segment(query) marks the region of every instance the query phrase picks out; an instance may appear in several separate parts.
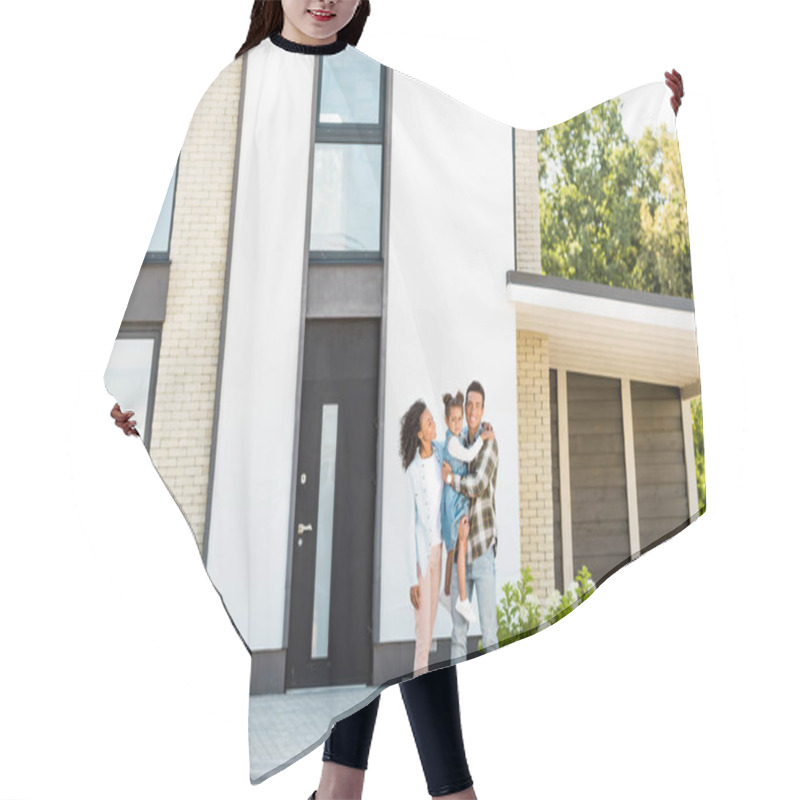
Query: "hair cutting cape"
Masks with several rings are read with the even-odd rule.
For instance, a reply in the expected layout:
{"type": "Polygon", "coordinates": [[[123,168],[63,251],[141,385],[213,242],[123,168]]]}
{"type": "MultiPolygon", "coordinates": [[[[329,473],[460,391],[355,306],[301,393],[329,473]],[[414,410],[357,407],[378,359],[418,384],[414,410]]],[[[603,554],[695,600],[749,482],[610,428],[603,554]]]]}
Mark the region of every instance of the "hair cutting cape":
{"type": "MultiPolygon", "coordinates": [[[[320,744],[334,723],[401,679],[512,643],[569,613],[615,570],[682,529],[705,509],[700,392],[683,183],[668,89],[658,81],[543,131],[526,131],[492,120],[418,81],[383,67],[350,46],[292,47],[273,36],[227,67],[204,96],[192,120],[157,226],[115,343],[105,382],[124,410],[133,409],[154,465],[190,524],[209,575],[252,658],[250,718],[251,781],[259,782],[320,744]],[[481,430],[495,432],[474,460],[457,464],[462,474],[444,491],[440,463],[447,429],[442,394],[465,390],[475,380],[483,388],[481,430]],[[456,562],[447,578],[452,594],[439,604],[448,551],[433,559],[453,509],[467,507],[470,527],[465,553],[472,622],[453,607],[459,591],[456,562]],[[419,398],[432,413],[436,431],[430,464],[419,455],[403,469],[400,420],[419,398]],[[451,491],[468,502],[438,501],[451,491]],[[418,610],[410,600],[415,585],[421,588],[418,610]]],[[[466,410],[452,438],[466,445],[477,431],[466,410]]]]}

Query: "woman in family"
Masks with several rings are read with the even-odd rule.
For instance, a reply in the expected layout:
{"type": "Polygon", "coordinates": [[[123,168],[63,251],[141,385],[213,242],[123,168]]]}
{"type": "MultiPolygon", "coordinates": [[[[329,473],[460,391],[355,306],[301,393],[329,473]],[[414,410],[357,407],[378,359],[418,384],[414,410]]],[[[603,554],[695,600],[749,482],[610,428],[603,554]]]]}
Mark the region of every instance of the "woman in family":
{"type": "MultiPolygon", "coordinates": [[[[427,672],[441,578],[442,554],[442,503],[444,486],[441,474],[444,447],[436,440],[436,427],[432,414],[422,400],[417,400],[401,419],[400,453],[407,480],[410,532],[407,538],[408,555],[407,564],[411,603],[415,611],[416,641],[414,663],[415,675],[427,672]]],[[[462,519],[462,527],[468,523],[462,519]]]]}
{"type": "MultiPolygon", "coordinates": [[[[469,498],[445,484],[442,497],[442,537],[447,553],[444,585],[440,601],[449,611],[450,577],[452,570],[454,548],[457,543],[457,567],[459,596],[454,609],[469,622],[477,622],[477,617],[467,598],[466,587],[466,551],[469,528],[468,522],[470,506],[469,498]]],[[[467,475],[468,466],[479,454],[485,440],[495,438],[489,422],[485,422],[481,434],[468,449],[463,442],[463,419],[464,397],[462,392],[458,391],[455,396],[448,393],[443,398],[447,428],[443,448],[443,460],[449,463],[454,474],[467,475]]]]}

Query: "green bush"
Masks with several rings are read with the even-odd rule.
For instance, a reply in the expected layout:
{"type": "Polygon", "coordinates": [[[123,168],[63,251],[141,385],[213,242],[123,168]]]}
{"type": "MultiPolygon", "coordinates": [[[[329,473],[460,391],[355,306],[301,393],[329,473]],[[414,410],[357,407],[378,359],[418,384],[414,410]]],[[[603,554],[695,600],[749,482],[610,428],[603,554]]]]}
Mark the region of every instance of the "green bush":
{"type": "MultiPolygon", "coordinates": [[[[563,595],[556,591],[549,597],[544,613],[533,591],[533,578],[530,567],[526,566],[522,571],[520,580],[515,583],[507,582],[502,587],[502,597],[497,607],[498,641],[501,647],[529,636],[547,627],[568,614],[594,592],[595,586],[588,568],[584,565],[563,595]]],[[[483,652],[482,639],[478,645],[479,651],[483,652]]]]}
{"type": "Polygon", "coordinates": [[[704,514],[706,506],[706,492],[704,446],[702,401],[700,397],[691,400],[692,424],[698,497],[699,514],[704,514]]]}
{"type": "Polygon", "coordinates": [[[526,566],[522,572],[522,577],[515,585],[510,582],[505,583],[502,588],[503,595],[497,608],[498,638],[501,646],[526,637],[534,633],[541,623],[540,609],[538,603],[533,595],[533,579],[530,567],[526,566]]]}

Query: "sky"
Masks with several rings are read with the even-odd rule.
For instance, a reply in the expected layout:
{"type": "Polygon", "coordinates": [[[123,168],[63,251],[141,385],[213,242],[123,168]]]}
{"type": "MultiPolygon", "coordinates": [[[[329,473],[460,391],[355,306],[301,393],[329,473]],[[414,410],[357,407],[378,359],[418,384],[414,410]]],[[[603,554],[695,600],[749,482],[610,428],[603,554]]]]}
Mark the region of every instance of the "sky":
{"type": "MultiPolygon", "coordinates": [[[[377,0],[361,48],[375,59],[435,86],[494,118],[519,127],[544,128],[678,68],[687,88],[678,123],[688,207],[705,423],[708,513],[679,536],[616,573],[577,612],[537,637],[459,667],[461,710],[469,761],[479,798],[592,794],[597,798],[773,797],[794,786],[797,705],[793,573],[799,557],[795,508],[798,439],[791,348],[797,340],[797,265],[789,235],[796,220],[797,164],[786,158],[796,126],[790,32],[779,3],[709,5],[675,0],[668,7],[629,2],[533,4],[507,0],[487,13],[485,2],[377,0]],[[771,133],[754,157],[750,128],[771,133]]],[[[189,120],[202,93],[239,48],[250,14],[247,0],[110,3],[44,1],[2,6],[0,25],[4,112],[1,136],[4,280],[0,301],[4,366],[0,578],[0,798],[303,798],[317,785],[319,750],[258,787],[250,787],[247,757],[248,659],[203,569],[191,534],[140,445],[112,427],[102,375],[189,120]]],[[[424,782],[398,691],[384,691],[364,797],[425,797],[424,782]]]]}

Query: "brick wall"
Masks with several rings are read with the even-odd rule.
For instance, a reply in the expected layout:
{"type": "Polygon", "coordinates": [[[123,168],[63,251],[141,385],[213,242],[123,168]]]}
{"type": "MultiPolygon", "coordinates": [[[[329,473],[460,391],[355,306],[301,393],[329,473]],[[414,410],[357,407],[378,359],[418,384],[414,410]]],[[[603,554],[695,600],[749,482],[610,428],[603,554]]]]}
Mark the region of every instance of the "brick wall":
{"type": "Polygon", "coordinates": [[[520,476],[519,482],[520,500],[520,567],[530,566],[534,577],[535,593],[542,603],[555,590],[553,534],[553,502],[552,493],[549,367],[549,347],[547,337],[530,331],[517,330],[517,363],[520,476]]]}
{"type": "Polygon", "coordinates": [[[171,263],[165,322],[163,326],[150,448],[154,464],[169,487],[194,532],[200,549],[203,541],[225,275],[242,63],[240,59],[225,69],[201,99],[180,154],[170,252],[171,263]]]}
{"type": "Polygon", "coordinates": [[[515,129],[514,135],[515,163],[516,235],[516,267],[519,271],[538,273],[542,272],[541,264],[538,163],[537,132],[520,129],[515,129]]]}

